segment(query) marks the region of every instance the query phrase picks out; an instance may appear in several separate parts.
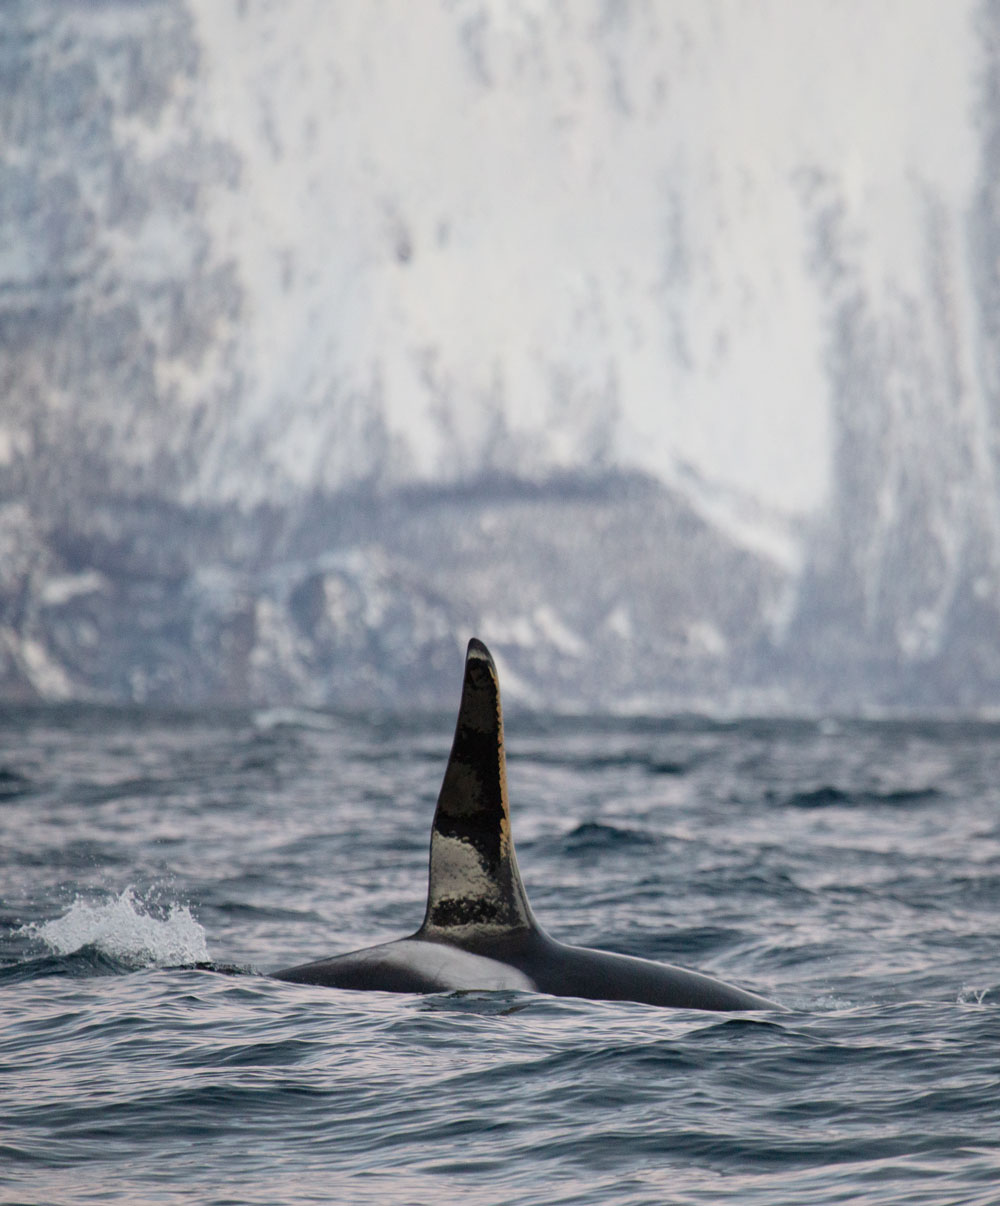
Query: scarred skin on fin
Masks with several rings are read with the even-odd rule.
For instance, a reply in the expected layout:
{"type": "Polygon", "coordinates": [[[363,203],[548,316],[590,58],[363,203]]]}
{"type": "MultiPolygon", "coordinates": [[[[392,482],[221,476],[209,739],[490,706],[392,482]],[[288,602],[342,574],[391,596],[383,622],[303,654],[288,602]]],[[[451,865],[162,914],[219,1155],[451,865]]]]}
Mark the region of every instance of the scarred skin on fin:
{"type": "Polygon", "coordinates": [[[764,997],[690,970],[643,959],[559,943],[544,932],[532,914],[518,869],[510,826],[499,680],[494,661],[484,643],[473,638],[467,649],[463,687],[453,744],[439,796],[431,834],[427,911],[421,928],[411,937],[275,972],[281,980],[349,989],[419,993],[461,990],[519,990],[590,999],[635,1001],[657,1006],[722,1011],[781,1009],[764,997]]]}
{"type": "Polygon", "coordinates": [[[502,715],[497,670],[486,646],[474,638],[468,647],[462,696],[452,748],[441,788],[432,827],[427,911],[419,935],[453,940],[462,932],[473,934],[518,932],[536,927],[518,871],[509,819],[502,715]]]}

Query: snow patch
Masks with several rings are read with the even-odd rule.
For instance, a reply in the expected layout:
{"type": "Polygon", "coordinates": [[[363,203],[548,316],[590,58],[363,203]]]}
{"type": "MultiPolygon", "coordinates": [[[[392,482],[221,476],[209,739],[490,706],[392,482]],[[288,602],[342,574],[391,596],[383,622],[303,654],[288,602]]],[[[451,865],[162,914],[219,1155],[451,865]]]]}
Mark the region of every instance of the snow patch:
{"type": "Polygon", "coordinates": [[[77,574],[60,575],[49,578],[40,591],[40,599],[44,605],[56,607],[62,606],[73,599],[81,596],[103,592],[108,588],[108,582],[104,575],[94,569],[77,574]]]}

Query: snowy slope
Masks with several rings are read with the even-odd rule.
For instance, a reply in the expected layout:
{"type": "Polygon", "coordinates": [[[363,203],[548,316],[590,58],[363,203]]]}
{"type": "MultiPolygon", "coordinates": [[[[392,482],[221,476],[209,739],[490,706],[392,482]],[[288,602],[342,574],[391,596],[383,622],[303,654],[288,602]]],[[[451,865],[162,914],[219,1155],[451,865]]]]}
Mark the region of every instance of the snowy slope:
{"type": "Polygon", "coordinates": [[[0,673],[6,693],[178,698],[438,699],[437,668],[471,629],[501,645],[526,700],[635,707],[641,699],[714,706],[991,706],[1000,690],[1000,530],[996,474],[1000,291],[996,172],[1000,14],[992,3],[716,3],[373,2],[173,0],[76,6],[47,0],[10,0],[0,34],[0,673]],[[520,544],[515,556],[478,537],[493,530],[520,544]]]}

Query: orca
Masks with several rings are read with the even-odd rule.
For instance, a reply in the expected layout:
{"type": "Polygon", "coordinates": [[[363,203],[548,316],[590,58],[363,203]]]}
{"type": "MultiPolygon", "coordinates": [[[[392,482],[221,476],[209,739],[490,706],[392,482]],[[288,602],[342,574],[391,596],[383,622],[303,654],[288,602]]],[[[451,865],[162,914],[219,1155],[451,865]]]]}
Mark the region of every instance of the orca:
{"type": "Polygon", "coordinates": [[[425,918],[419,930],[409,937],[271,973],[280,980],[346,989],[408,993],[431,993],[464,990],[514,990],[585,999],[635,1001],[655,1006],[717,1011],[769,1010],[782,1008],[763,997],[696,972],[640,958],[563,944],[547,935],[533,916],[518,869],[509,818],[501,702],[497,669],[485,644],[472,638],[467,651],[462,694],[453,744],[438,800],[431,833],[428,898],[425,918]]]}

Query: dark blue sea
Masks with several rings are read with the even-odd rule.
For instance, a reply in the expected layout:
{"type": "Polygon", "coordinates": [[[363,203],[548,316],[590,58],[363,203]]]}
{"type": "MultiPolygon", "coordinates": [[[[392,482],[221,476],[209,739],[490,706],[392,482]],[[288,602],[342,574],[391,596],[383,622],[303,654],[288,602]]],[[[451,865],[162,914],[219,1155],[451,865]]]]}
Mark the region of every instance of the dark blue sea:
{"type": "Polygon", "coordinates": [[[429,828],[454,718],[350,717],[314,712],[167,712],[23,707],[0,712],[0,1200],[6,1203],[571,1203],[586,1206],[650,1203],[998,1203],[1000,1188],[1000,726],[991,723],[799,722],[506,718],[512,817],[522,875],[538,919],[556,938],[689,965],[783,1001],[789,1012],[732,1016],[512,993],[368,994],[274,982],[267,971],[412,932],[423,918],[429,828]]]}

